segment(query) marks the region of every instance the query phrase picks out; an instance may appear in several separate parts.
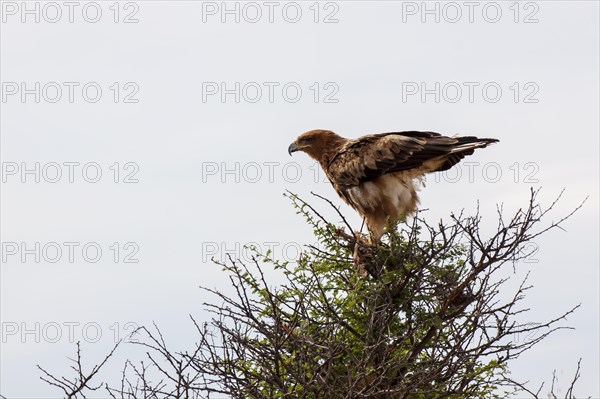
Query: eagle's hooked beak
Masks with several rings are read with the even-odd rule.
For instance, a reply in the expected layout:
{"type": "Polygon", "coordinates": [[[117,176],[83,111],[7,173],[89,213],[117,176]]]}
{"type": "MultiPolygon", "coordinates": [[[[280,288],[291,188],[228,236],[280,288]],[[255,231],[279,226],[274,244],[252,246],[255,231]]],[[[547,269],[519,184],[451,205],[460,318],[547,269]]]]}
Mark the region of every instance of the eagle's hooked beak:
{"type": "Polygon", "coordinates": [[[292,153],[298,151],[299,149],[296,143],[295,142],[291,144],[290,145],[288,148],[288,152],[291,157],[292,153]]]}

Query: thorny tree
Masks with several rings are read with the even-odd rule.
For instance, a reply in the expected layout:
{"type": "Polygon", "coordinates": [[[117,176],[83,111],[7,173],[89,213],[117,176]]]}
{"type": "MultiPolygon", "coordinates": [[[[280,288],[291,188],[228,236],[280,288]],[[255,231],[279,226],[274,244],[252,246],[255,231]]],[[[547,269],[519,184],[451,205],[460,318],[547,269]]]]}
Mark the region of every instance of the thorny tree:
{"type": "MultiPolygon", "coordinates": [[[[529,286],[527,278],[510,294],[505,288],[510,275],[507,271],[529,255],[526,244],[548,231],[557,228],[579,208],[555,222],[543,223],[559,198],[543,210],[537,201],[538,191],[532,191],[528,205],[507,219],[499,206],[497,228],[489,238],[481,237],[481,216],[452,215],[450,222],[431,225],[418,214],[411,222],[387,233],[383,242],[376,247],[366,246],[360,234],[353,231],[339,211],[348,231],[329,222],[311,205],[294,195],[288,195],[297,209],[312,227],[320,245],[308,247],[297,262],[289,263],[272,259],[270,254],[257,254],[251,265],[232,259],[222,264],[235,290],[233,297],[208,288],[217,299],[206,306],[213,315],[212,322],[200,325],[193,320],[199,336],[193,351],[179,353],[169,349],[159,329],[139,329],[146,339],[136,342],[147,349],[147,362],[126,362],[120,384],[92,383],[104,362],[88,373],[83,372],[79,352],[73,368],[76,374],[74,378],[56,377],[41,368],[45,382],[62,389],[66,397],[83,397],[92,390],[103,390],[115,398],[348,398],[475,398],[509,396],[516,391],[538,399],[543,389],[533,389],[513,379],[509,372],[510,362],[558,329],[567,328],[560,324],[578,305],[546,322],[530,323],[522,303],[529,286]],[[266,267],[281,271],[285,282],[272,289],[263,272],[266,267]],[[356,253],[360,260],[358,268],[355,264],[356,253]]],[[[574,398],[573,387],[579,376],[579,364],[565,397],[574,398]]],[[[554,398],[554,377],[549,392],[543,394],[554,398]]]]}

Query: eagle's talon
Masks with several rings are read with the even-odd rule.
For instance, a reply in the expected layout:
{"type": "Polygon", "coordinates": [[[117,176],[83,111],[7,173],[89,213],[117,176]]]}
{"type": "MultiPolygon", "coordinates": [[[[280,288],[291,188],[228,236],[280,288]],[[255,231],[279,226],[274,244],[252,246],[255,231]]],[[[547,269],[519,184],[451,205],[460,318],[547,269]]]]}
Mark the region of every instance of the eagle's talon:
{"type": "Polygon", "coordinates": [[[379,273],[377,273],[373,270],[373,266],[376,265],[375,259],[377,254],[377,244],[372,243],[369,235],[366,235],[361,233],[357,233],[358,240],[356,242],[353,251],[353,258],[356,270],[357,269],[361,277],[365,277],[370,274],[373,278],[377,278],[379,273]]]}

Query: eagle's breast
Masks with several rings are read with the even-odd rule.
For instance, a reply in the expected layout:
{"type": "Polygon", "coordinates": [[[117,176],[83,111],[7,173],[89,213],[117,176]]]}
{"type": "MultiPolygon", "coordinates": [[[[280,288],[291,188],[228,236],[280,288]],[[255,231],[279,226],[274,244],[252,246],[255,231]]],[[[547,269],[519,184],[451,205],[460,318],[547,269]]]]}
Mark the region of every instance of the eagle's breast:
{"type": "Polygon", "coordinates": [[[396,172],[383,175],[373,180],[360,183],[358,185],[342,189],[343,193],[342,197],[346,199],[348,203],[364,216],[388,217],[394,221],[402,217],[415,211],[418,203],[417,188],[412,178],[408,173],[402,172],[396,172]]]}

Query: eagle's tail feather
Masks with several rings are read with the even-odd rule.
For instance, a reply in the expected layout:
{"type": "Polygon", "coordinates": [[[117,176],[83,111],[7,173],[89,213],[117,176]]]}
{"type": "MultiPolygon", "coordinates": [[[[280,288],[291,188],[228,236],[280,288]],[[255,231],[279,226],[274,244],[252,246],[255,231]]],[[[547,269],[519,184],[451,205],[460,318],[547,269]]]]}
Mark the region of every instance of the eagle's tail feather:
{"type": "Polygon", "coordinates": [[[450,153],[454,153],[466,151],[471,150],[477,148],[484,148],[491,144],[498,142],[500,140],[489,138],[479,138],[472,136],[468,136],[466,137],[461,137],[457,138],[458,143],[454,145],[450,153]]]}
{"type": "Polygon", "coordinates": [[[445,160],[436,171],[444,171],[450,168],[462,160],[465,156],[473,154],[475,149],[480,148],[484,148],[491,144],[498,142],[500,140],[489,138],[479,138],[472,136],[468,136],[464,137],[457,137],[458,143],[454,144],[449,152],[445,157],[445,160]]]}

